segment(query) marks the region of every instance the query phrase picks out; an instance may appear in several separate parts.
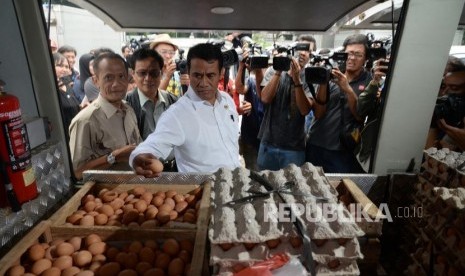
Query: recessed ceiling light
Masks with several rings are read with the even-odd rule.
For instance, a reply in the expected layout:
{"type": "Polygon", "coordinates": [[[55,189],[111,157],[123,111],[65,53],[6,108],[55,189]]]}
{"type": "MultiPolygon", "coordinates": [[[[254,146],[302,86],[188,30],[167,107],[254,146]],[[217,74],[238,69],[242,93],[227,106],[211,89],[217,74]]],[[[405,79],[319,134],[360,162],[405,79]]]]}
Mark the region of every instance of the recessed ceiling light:
{"type": "Polygon", "coordinates": [[[234,12],[234,9],[232,7],[224,6],[219,6],[217,7],[213,7],[211,10],[212,13],[217,14],[229,14],[234,12]]]}

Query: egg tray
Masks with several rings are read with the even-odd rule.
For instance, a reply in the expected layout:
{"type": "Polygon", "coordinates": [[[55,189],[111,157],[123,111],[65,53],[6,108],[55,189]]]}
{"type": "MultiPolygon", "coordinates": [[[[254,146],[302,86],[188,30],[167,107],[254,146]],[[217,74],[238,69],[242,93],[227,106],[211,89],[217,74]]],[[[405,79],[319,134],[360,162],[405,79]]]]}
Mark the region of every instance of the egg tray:
{"type": "MultiPolygon", "coordinates": [[[[209,231],[210,242],[214,244],[227,243],[238,243],[249,242],[258,243],[282,237],[293,231],[294,227],[292,223],[270,219],[266,214],[277,209],[282,202],[274,192],[269,196],[255,198],[249,202],[230,205],[226,203],[252,195],[247,191],[251,190],[265,193],[266,189],[259,183],[249,178],[250,171],[243,168],[232,170],[221,169],[214,174],[213,179],[211,198],[212,206],[212,213],[209,231]]],[[[363,231],[358,227],[354,220],[342,220],[341,216],[337,216],[337,220],[329,221],[322,219],[312,220],[322,208],[321,203],[317,202],[317,198],[324,198],[346,218],[353,218],[343,204],[337,203],[337,192],[324,175],[321,169],[315,167],[309,163],[305,163],[302,167],[291,165],[279,171],[262,171],[261,173],[275,189],[283,188],[283,184],[291,181],[296,184],[286,193],[280,193],[287,204],[300,203],[305,207],[305,213],[299,216],[306,225],[309,237],[313,239],[327,239],[350,238],[364,235],[363,231]]]]}
{"type": "Polygon", "coordinates": [[[5,275],[9,268],[18,262],[23,254],[34,244],[38,242],[50,242],[57,239],[62,239],[66,240],[74,236],[85,237],[91,234],[97,234],[101,237],[103,241],[107,242],[112,245],[115,244],[120,245],[128,242],[150,240],[160,241],[172,238],[179,240],[185,239],[194,241],[194,250],[192,254],[190,276],[203,275],[203,268],[205,253],[205,232],[200,234],[197,232],[186,229],[177,229],[174,231],[168,231],[161,229],[108,229],[110,228],[102,229],[79,229],[78,231],[67,228],[59,227],[53,227],[51,221],[46,220],[40,223],[35,227],[8,252],[0,261],[0,275],[5,275]]]}
{"type": "MultiPolygon", "coordinates": [[[[226,251],[218,245],[214,244],[211,246],[210,259],[210,264],[214,265],[228,260],[231,261],[260,261],[268,258],[278,253],[282,253],[283,252],[293,256],[298,256],[302,254],[302,246],[296,248],[291,245],[288,240],[283,239],[277,247],[270,249],[267,245],[263,243],[255,245],[250,251],[242,244],[235,244],[233,247],[226,251]]],[[[346,241],[343,245],[334,240],[328,240],[323,245],[319,246],[312,244],[312,255],[314,260],[320,264],[324,264],[335,258],[342,259],[357,259],[362,256],[357,238],[346,241]]]]}
{"type": "Polygon", "coordinates": [[[161,184],[127,184],[99,183],[90,181],[85,183],[79,191],[50,218],[52,225],[57,227],[78,228],[111,228],[128,228],[124,225],[120,226],[105,226],[95,225],[91,226],[73,225],[66,223],[66,218],[82,207],[81,202],[82,198],[89,194],[96,195],[100,190],[105,189],[121,192],[126,192],[138,187],[143,187],[149,192],[154,193],[158,191],[164,191],[173,190],[181,194],[186,194],[199,187],[203,189],[196,223],[195,224],[183,222],[171,221],[163,225],[154,227],[157,228],[170,229],[185,228],[192,229],[207,228],[208,226],[210,198],[209,195],[211,186],[209,181],[199,184],[177,184],[173,183],[161,184]]]}
{"type": "MultiPolygon", "coordinates": [[[[321,276],[343,276],[360,275],[360,270],[358,269],[357,262],[353,260],[342,260],[337,268],[331,268],[324,264],[320,263],[316,263],[315,267],[315,271],[316,275],[321,276]]],[[[245,267],[253,265],[256,262],[246,261],[226,261],[222,263],[217,265],[216,264],[217,272],[215,275],[222,276],[233,276],[236,266],[245,267]]],[[[310,276],[312,274],[308,273],[306,274],[310,276]]]]}
{"type": "MultiPolygon", "coordinates": [[[[452,181],[450,180],[458,178],[465,173],[465,153],[460,153],[452,151],[445,149],[438,150],[435,148],[431,148],[424,151],[425,160],[422,166],[426,171],[435,176],[441,180],[446,182],[444,186],[457,185],[461,186],[465,186],[465,179],[462,180],[462,182],[452,181]],[[451,183],[456,182],[458,183],[451,183]]],[[[451,186],[456,187],[458,186],[451,186]]]]}

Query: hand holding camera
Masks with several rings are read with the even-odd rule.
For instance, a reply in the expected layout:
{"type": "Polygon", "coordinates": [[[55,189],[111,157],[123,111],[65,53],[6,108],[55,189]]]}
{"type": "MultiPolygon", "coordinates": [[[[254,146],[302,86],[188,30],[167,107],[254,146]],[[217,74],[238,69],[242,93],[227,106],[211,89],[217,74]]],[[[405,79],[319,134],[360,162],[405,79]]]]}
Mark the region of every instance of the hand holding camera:
{"type": "Polygon", "coordinates": [[[332,78],[333,82],[337,84],[341,89],[344,93],[350,90],[351,89],[349,83],[349,82],[345,74],[341,72],[338,68],[333,68],[331,71],[332,78]]]}
{"type": "Polygon", "coordinates": [[[372,75],[373,73],[373,80],[372,80],[374,84],[379,85],[384,77],[385,77],[387,72],[388,72],[389,66],[389,61],[386,59],[382,58],[373,62],[372,75]]]}

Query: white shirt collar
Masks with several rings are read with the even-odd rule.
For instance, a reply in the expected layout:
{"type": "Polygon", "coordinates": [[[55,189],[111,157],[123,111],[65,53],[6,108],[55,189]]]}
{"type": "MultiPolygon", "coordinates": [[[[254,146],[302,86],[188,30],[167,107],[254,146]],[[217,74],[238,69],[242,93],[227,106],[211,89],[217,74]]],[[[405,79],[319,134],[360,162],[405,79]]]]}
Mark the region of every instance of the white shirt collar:
{"type": "MultiPolygon", "coordinates": [[[[141,108],[142,107],[144,107],[145,103],[149,100],[151,100],[141,91],[137,87],[137,92],[139,99],[141,108]]],[[[157,91],[158,95],[158,101],[166,105],[166,100],[162,93],[160,93],[160,90],[157,91]]]]}

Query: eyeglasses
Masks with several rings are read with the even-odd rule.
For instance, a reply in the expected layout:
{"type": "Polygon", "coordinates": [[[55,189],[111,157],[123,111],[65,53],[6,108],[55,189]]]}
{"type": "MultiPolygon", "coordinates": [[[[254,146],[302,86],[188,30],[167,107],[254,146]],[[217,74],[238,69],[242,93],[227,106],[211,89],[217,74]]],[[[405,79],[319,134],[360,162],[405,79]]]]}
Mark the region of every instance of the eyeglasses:
{"type": "Polygon", "coordinates": [[[166,54],[171,55],[175,55],[176,52],[171,50],[160,50],[159,54],[160,53],[162,55],[168,55],[166,54]]]}
{"type": "Polygon", "coordinates": [[[354,57],[352,58],[360,59],[364,57],[364,54],[359,52],[348,52],[347,55],[348,53],[348,58],[354,57]]]}
{"type": "Polygon", "coordinates": [[[138,77],[140,78],[144,78],[148,75],[153,78],[158,78],[161,74],[161,70],[153,70],[151,71],[139,71],[135,72],[138,77]]]}

